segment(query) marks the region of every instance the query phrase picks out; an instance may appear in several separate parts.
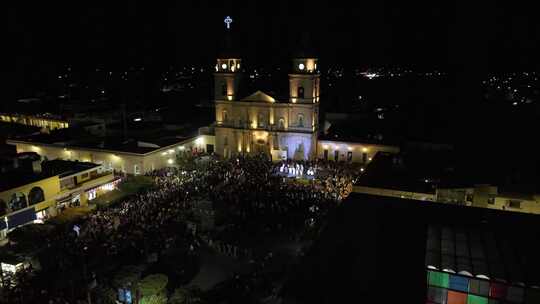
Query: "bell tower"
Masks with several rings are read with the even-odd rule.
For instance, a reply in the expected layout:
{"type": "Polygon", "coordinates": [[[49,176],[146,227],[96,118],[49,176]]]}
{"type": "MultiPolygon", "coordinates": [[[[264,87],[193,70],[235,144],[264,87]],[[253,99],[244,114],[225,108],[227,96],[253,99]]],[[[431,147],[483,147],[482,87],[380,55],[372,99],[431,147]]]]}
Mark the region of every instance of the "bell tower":
{"type": "Polygon", "coordinates": [[[227,16],[224,20],[226,26],[224,38],[224,44],[220,53],[218,56],[215,67],[214,80],[214,97],[216,101],[232,101],[236,99],[241,75],[240,70],[242,66],[241,64],[241,60],[233,49],[230,25],[233,21],[231,17],[227,16]]]}
{"type": "Polygon", "coordinates": [[[293,61],[292,71],[289,75],[290,93],[290,103],[300,103],[315,104],[319,102],[320,92],[320,75],[317,64],[318,60],[317,58],[308,57],[304,58],[294,58],[293,61]]]}

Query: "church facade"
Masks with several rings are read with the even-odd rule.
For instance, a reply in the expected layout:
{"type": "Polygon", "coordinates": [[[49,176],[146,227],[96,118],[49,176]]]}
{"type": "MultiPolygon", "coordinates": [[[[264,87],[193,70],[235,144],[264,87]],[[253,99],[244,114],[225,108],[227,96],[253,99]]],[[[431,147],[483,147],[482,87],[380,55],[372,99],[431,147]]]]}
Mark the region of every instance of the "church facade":
{"type": "Polygon", "coordinates": [[[241,98],[238,94],[238,90],[241,80],[241,59],[235,58],[219,58],[216,63],[214,76],[215,84],[214,88],[215,104],[215,131],[216,153],[226,157],[247,153],[264,153],[275,159],[293,159],[300,160],[314,159],[317,155],[317,138],[319,127],[320,75],[317,70],[317,58],[294,58],[289,78],[289,97],[285,100],[279,100],[261,91],[257,91],[247,97],[241,98]]]}

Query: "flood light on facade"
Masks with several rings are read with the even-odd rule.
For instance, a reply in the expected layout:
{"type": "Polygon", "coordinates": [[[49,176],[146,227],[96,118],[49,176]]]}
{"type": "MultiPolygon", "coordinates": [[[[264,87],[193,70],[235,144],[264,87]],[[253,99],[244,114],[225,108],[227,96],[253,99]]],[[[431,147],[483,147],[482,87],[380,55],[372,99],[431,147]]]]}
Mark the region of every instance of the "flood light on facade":
{"type": "Polygon", "coordinates": [[[362,147],[362,152],[367,152],[368,150],[368,149],[364,147],[363,149],[362,147]]]}
{"type": "Polygon", "coordinates": [[[168,164],[173,164],[174,160],[173,162],[173,159],[168,159],[167,163],[168,161],[168,164]]]}
{"type": "Polygon", "coordinates": [[[223,70],[227,69],[227,64],[223,63],[221,66],[223,70]]]}
{"type": "Polygon", "coordinates": [[[196,139],[195,143],[198,145],[199,145],[203,144],[204,140],[202,137],[200,137],[196,139]]]}
{"type": "Polygon", "coordinates": [[[300,70],[304,70],[305,69],[305,65],[302,63],[301,62],[298,66],[298,67],[300,70]]]}

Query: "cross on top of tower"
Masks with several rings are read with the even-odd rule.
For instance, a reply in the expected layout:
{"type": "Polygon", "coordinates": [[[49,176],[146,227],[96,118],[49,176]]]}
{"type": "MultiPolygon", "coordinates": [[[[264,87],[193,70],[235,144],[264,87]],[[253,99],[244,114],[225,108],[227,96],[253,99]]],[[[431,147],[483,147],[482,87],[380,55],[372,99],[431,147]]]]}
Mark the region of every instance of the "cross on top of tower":
{"type": "Polygon", "coordinates": [[[225,20],[224,18],[224,23],[226,24],[226,28],[229,29],[230,29],[230,25],[233,21],[233,20],[230,16],[226,16],[225,20]]]}

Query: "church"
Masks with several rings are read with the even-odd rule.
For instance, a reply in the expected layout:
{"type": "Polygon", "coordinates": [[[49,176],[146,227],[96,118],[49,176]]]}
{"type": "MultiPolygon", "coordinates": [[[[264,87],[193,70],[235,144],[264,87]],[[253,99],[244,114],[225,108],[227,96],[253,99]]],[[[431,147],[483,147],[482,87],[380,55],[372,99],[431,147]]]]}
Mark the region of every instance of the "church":
{"type": "Polygon", "coordinates": [[[318,131],[319,131],[319,91],[320,75],[317,70],[317,58],[297,58],[293,60],[293,66],[289,75],[289,98],[285,100],[280,100],[259,90],[245,97],[239,96],[238,91],[241,81],[241,58],[218,58],[215,68],[214,79],[215,105],[216,115],[215,122],[216,152],[226,158],[237,153],[265,153],[275,159],[311,159],[315,157],[318,131]]]}
{"type": "Polygon", "coordinates": [[[238,52],[233,51],[229,28],[232,20],[228,17],[225,21],[227,25],[225,36],[225,46],[216,61],[214,76],[215,121],[215,152],[226,158],[239,154],[252,153],[263,153],[275,160],[285,159],[308,160],[319,158],[367,163],[377,150],[389,150],[389,152],[397,152],[398,148],[394,147],[374,145],[370,147],[356,143],[348,143],[318,140],[319,132],[320,75],[317,58],[311,54],[304,53],[292,59],[288,75],[288,96],[279,98],[257,89],[242,96],[241,91],[242,82],[242,60],[238,52]],[[355,146],[359,155],[354,155],[355,146]],[[329,151],[333,152],[329,157],[329,151]]]}

